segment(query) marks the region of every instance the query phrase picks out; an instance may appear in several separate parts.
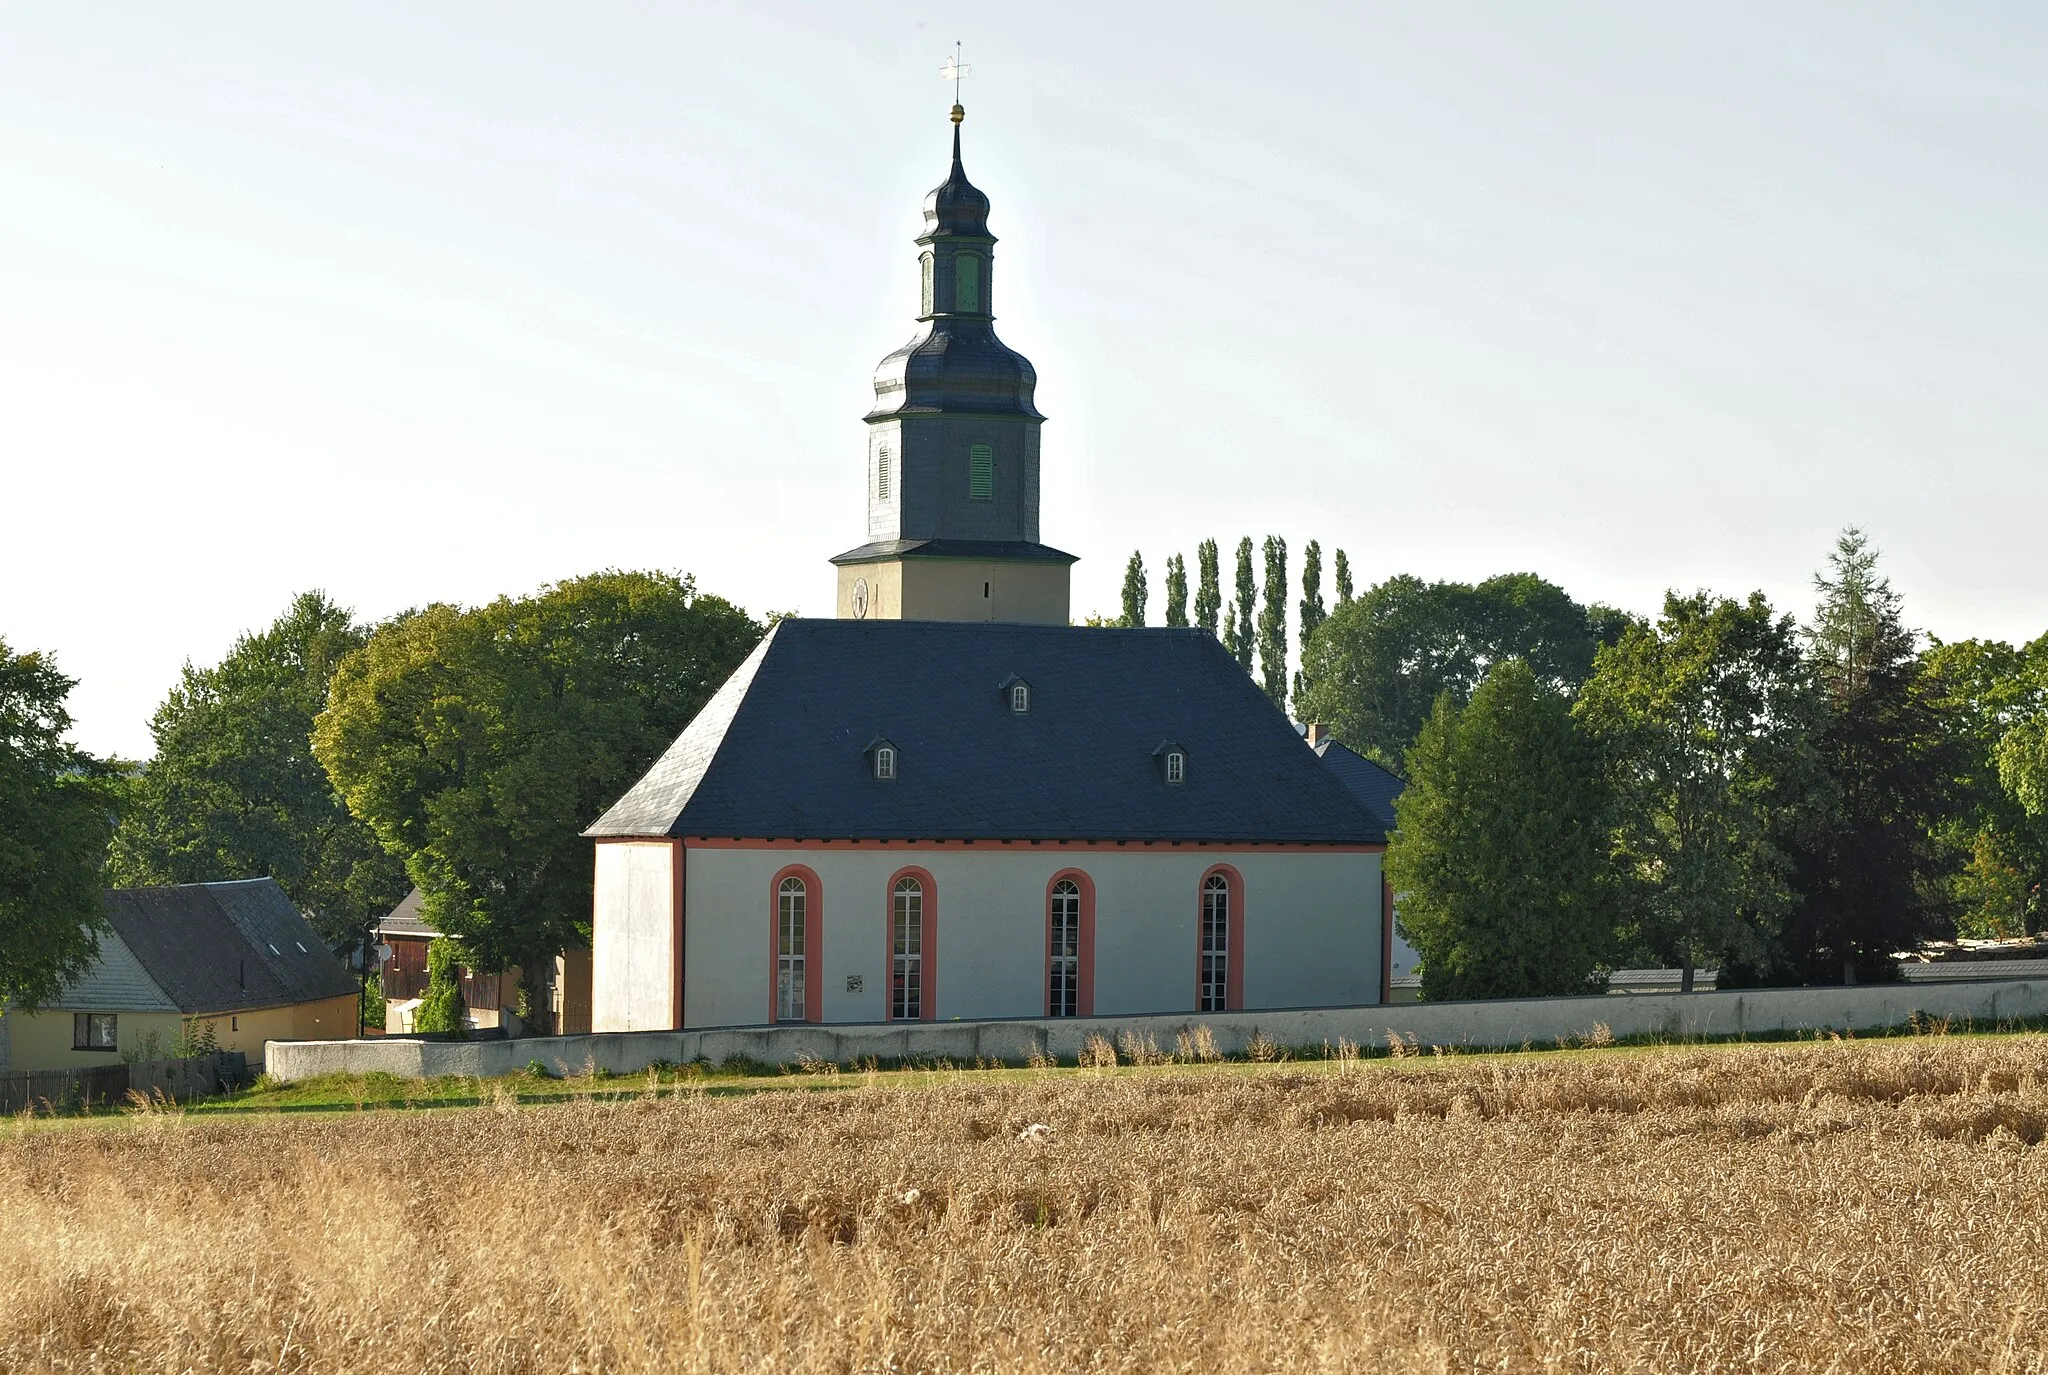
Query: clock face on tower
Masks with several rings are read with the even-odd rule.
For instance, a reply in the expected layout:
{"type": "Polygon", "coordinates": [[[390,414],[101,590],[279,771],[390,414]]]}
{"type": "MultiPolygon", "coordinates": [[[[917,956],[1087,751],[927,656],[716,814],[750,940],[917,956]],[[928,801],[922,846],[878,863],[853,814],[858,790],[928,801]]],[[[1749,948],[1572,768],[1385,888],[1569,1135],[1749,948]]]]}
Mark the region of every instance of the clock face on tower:
{"type": "Polygon", "coordinates": [[[850,603],[853,616],[857,619],[865,618],[869,605],[869,590],[864,578],[855,579],[850,595],[850,603]]]}

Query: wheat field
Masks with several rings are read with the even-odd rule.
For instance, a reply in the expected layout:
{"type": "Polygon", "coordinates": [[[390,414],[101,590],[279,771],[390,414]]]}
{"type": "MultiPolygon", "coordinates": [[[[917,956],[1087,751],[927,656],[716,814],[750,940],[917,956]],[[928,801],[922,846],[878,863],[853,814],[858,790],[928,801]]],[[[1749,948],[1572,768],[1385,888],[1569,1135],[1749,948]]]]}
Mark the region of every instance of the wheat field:
{"type": "Polygon", "coordinates": [[[25,1122],[0,1130],[0,1370],[11,1371],[1445,1371],[2035,1371],[2045,1366],[2048,1038],[1923,1038],[1886,1042],[1458,1059],[1040,1073],[1018,1079],[954,1072],[901,1088],[849,1074],[822,1091],[719,1097],[696,1091],[621,1101],[215,1120],[158,1112],[111,1126],[25,1122]]]}

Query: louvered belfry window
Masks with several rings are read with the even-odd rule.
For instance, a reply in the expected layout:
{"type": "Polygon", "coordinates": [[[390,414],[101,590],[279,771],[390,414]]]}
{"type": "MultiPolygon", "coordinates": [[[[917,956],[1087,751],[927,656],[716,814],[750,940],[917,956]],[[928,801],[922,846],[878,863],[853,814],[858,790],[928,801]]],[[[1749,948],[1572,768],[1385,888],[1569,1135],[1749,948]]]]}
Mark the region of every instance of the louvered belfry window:
{"type": "Polygon", "coordinates": [[[993,490],[993,446],[977,444],[970,447],[969,462],[969,495],[972,500],[992,500],[993,490]]]}
{"type": "Polygon", "coordinates": [[[981,312],[980,289],[980,276],[981,260],[977,255],[961,252],[954,257],[955,281],[954,311],[965,313],[977,313],[981,312]]]}
{"type": "Polygon", "coordinates": [[[890,497],[891,475],[891,450],[884,446],[879,452],[877,474],[877,495],[879,499],[886,500],[890,497]]]}

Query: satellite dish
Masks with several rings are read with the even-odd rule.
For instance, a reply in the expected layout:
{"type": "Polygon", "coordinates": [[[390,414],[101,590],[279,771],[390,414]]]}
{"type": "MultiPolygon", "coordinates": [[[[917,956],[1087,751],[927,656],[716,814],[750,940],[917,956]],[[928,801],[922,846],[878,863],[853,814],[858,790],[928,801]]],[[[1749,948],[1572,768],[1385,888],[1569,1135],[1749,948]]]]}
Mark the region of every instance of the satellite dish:
{"type": "Polygon", "coordinates": [[[375,953],[379,964],[389,961],[393,953],[393,947],[387,943],[379,943],[375,948],[375,953]]]}

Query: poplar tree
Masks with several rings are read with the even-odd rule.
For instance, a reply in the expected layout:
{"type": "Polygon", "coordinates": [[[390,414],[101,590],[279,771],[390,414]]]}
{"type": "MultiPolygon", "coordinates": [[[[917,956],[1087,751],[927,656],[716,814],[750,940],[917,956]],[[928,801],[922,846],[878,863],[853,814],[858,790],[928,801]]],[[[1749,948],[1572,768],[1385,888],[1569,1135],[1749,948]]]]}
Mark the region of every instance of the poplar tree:
{"type": "Polygon", "coordinates": [[[1170,627],[1188,627],[1188,589],[1184,557],[1176,552],[1169,557],[1166,568],[1166,625],[1170,627]]]}
{"type": "Polygon", "coordinates": [[[1273,701],[1285,710],[1288,687],[1286,662],[1287,650],[1287,552],[1284,538],[1268,535],[1264,541],[1264,599],[1259,616],[1258,633],[1263,688],[1273,701]]]}
{"type": "Polygon", "coordinates": [[[1328,615],[1322,590],[1322,550],[1318,540],[1310,540],[1304,550],[1304,561],[1302,573],[1302,600],[1299,607],[1299,633],[1303,644],[1328,615]]]}
{"type": "Polygon", "coordinates": [[[1198,585],[1194,602],[1195,623],[1213,634],[1217,633],[1222,603],[1220,587],[1219,551],[1215,539],[1203,539],[1198,546],[1198,585]]]}
{"type": "Polygon", "coordinates": [[[1353,600],[1354,588],[1351,570],[1346,552],[1340,548],[1335,551],[1334,577],[1336,596],[1336,607],[1341,608],[1348,605],[1353,600]]]}
{"type": "Polygon", "coordinates": [[[1119,624],[1125,627],[1142,627],[1145,623],[1147,595],[1146,574],[1141,552],[1134,551],[1127,564],[1122,591],[1122,612],[1119,624]]]}
{"type": "Polygon", "coordinates": [[[1255,654],[1254,621],[1257,592],[1252,563],[1253,543],[1248,536],[1241,539],[1236,551],[1235,580],[1235,595],[1225,636],[1225,643],[1248,673],[1252,668],[1255,654]]]}

